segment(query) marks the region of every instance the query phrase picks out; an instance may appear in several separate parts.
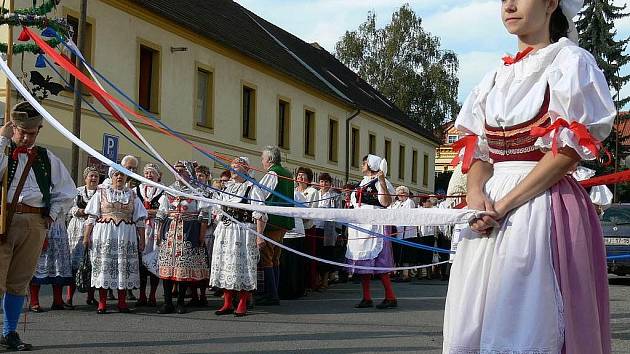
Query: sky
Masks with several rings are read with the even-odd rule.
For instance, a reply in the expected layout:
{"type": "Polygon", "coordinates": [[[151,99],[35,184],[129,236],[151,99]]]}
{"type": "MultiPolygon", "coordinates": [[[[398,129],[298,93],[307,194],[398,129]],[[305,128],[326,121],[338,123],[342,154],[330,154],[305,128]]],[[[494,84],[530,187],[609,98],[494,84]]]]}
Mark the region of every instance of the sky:
{"type": "MultiPolygon", "coordinates": [[[[262,17],[307,42],[316,42],[333,54],[336,42],[347,32],[354,30],[366,20],[369,11],[375,12],[378,27],[383,27],[391,21],[392,14],[407,2],[422,21],[423,29],[440,38],[442,49],[448,49],[457,53],[460,65],[459,72],[460,86],[458,92],[458,101],[462,102],[484,74],[497,65],[505,54],[514,54],[517,50],[516,38],[507,33],[500,20],[500,0],[298,0],[235,0],[240,4],[262,17]]],[[[616,26],[619,38],[627,38],[630,34],[630,17],[617,21],[616,26]]],[[[630,88],[627,84],[620,92],[621,96],[630,95],[630,88]]],[[[620,71],[626,74],[630,73],[630,64],[620,71]]],[[[625,4],[629,0],[614,0],[617,5],[625,4]]]]}

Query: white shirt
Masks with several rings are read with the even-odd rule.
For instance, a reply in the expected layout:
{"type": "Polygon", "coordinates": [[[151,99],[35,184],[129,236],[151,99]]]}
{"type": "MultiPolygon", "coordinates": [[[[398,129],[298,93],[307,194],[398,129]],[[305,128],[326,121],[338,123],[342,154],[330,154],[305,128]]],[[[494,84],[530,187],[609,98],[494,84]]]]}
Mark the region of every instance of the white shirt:
{"type": "MultiPolygon", "coordinates": [[[[318,206],[319,195],[319,191],[313,187],[309,185],[304,191],[300,191],[296,188],[294,191],[294,200],[296,194],[300,194],[304,198],[299,198],[305,201],[304,204],[310,208],[314,208],[318,206]]],[[[303,219],[304,224],[304,228],[308,230],[314,226],[313,220],[307,219],[303,219]]]]}
{"type": "MultiPolygon", "coordinates": [[[[251,204],[264,205],[267,198],[271,195],[271,191],[272,191],[276,188],[278,181],[278,175],[273,171],[268,171],[259,182],[260,186],[261,185],[267,188],[265,189],[258,186],[253,186],[251,193],[251,204]]],[[[266,214],[255,210],[252,214],[254,219],[259,219],[266,222],[268,218],[266,214]]]]}
{"type": "MultiPolygon", "coordinates": [[[[455,123],[455,129],[479,136],[475,158],[491,162],[488,156],[488,145],[485,139],[484,127],[485,123],[493,127],[510,127],[529,121],[537,115],[543,103],[546,89],[550,89],[549,113],[552,121],[562,118],[569,123],[576,122],[585,125],[596,140],[603,141],[610,133],[616,112],[605,77],[591,54],[563,37],[557,42],[531,53],[521,60],[508,66],[502,64],[495,70],[486,75],[480,84],[475,87],[464,103],[455,123]]],[[[595,157],[589,150],[581,146],[571,130],[563,127],[558,132],[558,148],[567,146],[574,148],[583,159],[594,159],[595,157]]],[[[553,132],[536,140],[536,146],[545,151],[551,149],[553,132]]],[[[465,152],[461,149],[460,156],[465,152]]]]}
{"type": "MultiPolygon", "coordinates": [[[[73,181],[68,171],[63,164],[48,148],[47,151],[51,166],[51,204],[49,215],[55,221],[58,215],[71,207],[77,192],[76,186],[73,181]]],[[[19,197],[18,202],[34,207],[41,208],[45,206],[42,194],[37,183],[36,177],[32,167],[28,174],[24,185],[19,197]]],[[[27,162],[28,158],[27,154],[19,154],[16,172],[8,191],[8,200],[12,200],[27,162]]],[[[5,149],[10,143],[10,139],[5,137],[0,137],[0,173],[4,173],[7,167],[8,160],[4,153],[5,149]]]]}
{"type": "MultiPolygon", "coordinates": [[[[404,239],[413,238],[418,236],[418,228],[415,226],[396,225],[397,232],[396,237],[399,239],[404,239]]],[[[390,207],[391,209],[406,208],[416,208],[416,204],[411,198],[407,198],[404,202],[400,200],[396,199],[396,200],[390,207]]]]}

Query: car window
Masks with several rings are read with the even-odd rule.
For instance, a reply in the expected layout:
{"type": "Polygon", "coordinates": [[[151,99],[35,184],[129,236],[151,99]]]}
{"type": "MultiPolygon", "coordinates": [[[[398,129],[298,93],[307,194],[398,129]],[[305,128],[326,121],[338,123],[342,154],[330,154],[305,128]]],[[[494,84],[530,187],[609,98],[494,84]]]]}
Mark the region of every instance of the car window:
{"type": "Polygon", "coordinates": [[[630,208],[615,207],[611,207],[605,211],[601,221],[616,223],[618,224],[621,223],[630,223],[630,208]]]}

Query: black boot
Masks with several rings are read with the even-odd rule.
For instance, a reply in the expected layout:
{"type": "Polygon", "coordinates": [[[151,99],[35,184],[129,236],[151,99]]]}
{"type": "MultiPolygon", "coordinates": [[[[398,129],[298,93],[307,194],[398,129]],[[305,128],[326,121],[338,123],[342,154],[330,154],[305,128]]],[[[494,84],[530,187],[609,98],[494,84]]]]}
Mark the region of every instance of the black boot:
{"type": "Polygon", "coordinates": [[[0,344],[10,350],[17,351],[29,351],[33,348],[31,344],[26,343],[21,340],[17,332],[13,331],[4,336],[0,336],[0,344]]]}
{"type": "Polygon", "coordinates": [[[162,314],[169,314],[175,311],[172,300],[173,285],[173,281],[164,279],[163,281],[164,299],[164,304],[158,308],[157,313],[162,314]]]}
{"type": "Polygon", "coordinates": [[[185,299],[185,295],[188,287],[188,283],[184,282],[179,282],[178,285],[178,294],[177,298],[176,311],[178,314],[182,314],[186,313],[186,309],[184,299],[185,299]]]}

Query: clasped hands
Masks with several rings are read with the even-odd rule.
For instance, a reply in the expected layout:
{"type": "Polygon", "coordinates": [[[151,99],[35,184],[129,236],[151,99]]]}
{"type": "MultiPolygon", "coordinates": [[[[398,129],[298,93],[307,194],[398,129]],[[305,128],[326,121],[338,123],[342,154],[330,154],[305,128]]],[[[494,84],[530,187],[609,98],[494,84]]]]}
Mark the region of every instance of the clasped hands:
{"type": "Polygon", "coordinates": [[[467,204],[469,209],[481,211],[484,213],[480,217],[472,219],[469,223],[469,225],[473,231],[484,236],[489,236],[492,232],[494,228],[500,226],[499,222],[503,219],[510,210],[504,198],[495,202],[489,199],[487,195],[483,192],[479,192],[469,191],[467,194],[467,204]]]}

